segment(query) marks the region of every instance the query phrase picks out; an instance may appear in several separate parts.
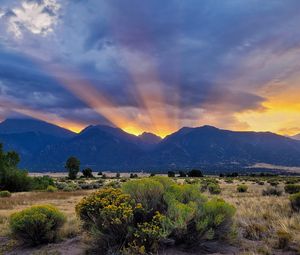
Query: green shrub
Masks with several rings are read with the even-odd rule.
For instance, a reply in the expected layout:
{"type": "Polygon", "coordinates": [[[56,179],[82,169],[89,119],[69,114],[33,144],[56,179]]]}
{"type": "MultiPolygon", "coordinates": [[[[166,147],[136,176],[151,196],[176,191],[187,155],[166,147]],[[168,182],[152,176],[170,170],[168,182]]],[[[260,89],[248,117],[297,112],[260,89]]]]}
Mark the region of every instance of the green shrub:
{"type": "Polygon", "coordinates": [[[83,184],[79,184],[80,188],[85,190],[89,190],[94,188],[93,184],[85,183],[81,183],[83,184]]]}
{"type": "Polygon", "coordinates": [[[183,235],[186,230],[188,223],[194,218],[197,208],[201,206],[207,200],[205,196],[199,192],[199,185],[187,185],[189,184],[184,185],[174,184],[167,189],[164,195],[164,200],[167,205],[166,214],[171,221],[173,225],[174,231],[174,235],[179,236],[183,235]]]}
{"type": "Polygon", "coordinates": [[[7,190],[11,192],[15,192],[28,191],[32,188],[31,187],[32,178],[28,176],[28,172],[27,171],[23,171],[13,168],[7,168],[0,171],[0,188],[3,190],[7,190]]]}
{"type": "Polygon", "coordinates": [[[46,190],[48,192],[56,192],[58,190],[55,186],[49,185],[46,190]]]}
{"type": "Polygon", "coordinates": [[[67,183],[63,182],[56,182],[55,185],[59,190],[63,190],[69,185],[67,183]]]}
{"type": "Polygon", "coordinates": [[[211,194],[219,194],[221,193],[221,189],[219,185],[214,183],[210,183],[208,186],[208,189],[211,194]]]}
{"type": "Polygon", "coordinates": [[[80,186],[77,184],[72,182],[68,184],[63,188],[63,191],[68,192],[70,192],[75,191],[80,189],[80,186]]]}
{"type": "Polygon", "coordinates": [[[241,193],[243,193],[247,192],[248,188],[248,186],[246,185],[241,184],[243,185],[238,185],[237,187],[237,191],[241,193]]]}
{"type": "Polygon", "coordinates": [[[200,184],[187,184],[181,185],[177,184],[166,177],[157,176],[148,178],[130,181],[122,185],[122,189],[118,189],[107,187],[99,190],[84,198],[76,207],[77,214],[83,222],[83,228],[92,233],[100,249],[108,254],[152,254],[157,253],[160,244],[162,240],[168,240],[172,239],[176,243],[184,244],[189,247],[202,243],[207,240],[215,240],[228,238],[232,232],[232,219],[235,212],[234,208],[222,200],[218,199],[213,199],[209,201],[199,190],[200,184]]]}
{"type": "Polygon", "coordinates": [[[208,239],[215,239],[228,237],[232,231],[232,218],[235,212],[234,208],[222,200],[216,199],[209,201],[199,191],[199,187],[196,185],[173,185],[166,191],[165,198],[167,205],[167,216],[171,221],[173,228],[172,234],[175,238],[176,242],[185,244],[188,246],[199,244],[208,239]]]}
{"type": "Polygon", "coordinates": [[[23,241],[28,244],[35,245],[52,242],[57,239],[59,230],[63,225],[65,221],[65,217],[59,210],[54,207],[50,205],[42,205],[38,206],[33,206],[22,211],[12,214],[10,218],[10,227],[14,235],[19,239],[23,241]]]}
{"type": "Polygon", "coordinates": [[[210,201],[205,202],[202,210],[197,211],[195,220],[197,233],[195,233],[197,240],[201,239],[208,240],[223,239],[227,239],[232,231],[233,221],[233,217],[235,213],[235,208],[227,203],[221,199],[214,198],[210,201]]]}
{"type": "Polygon", "coordinates": [[[48,186],[54,186],[54,181],[51,177],[47,176],[43,176],[41,177],[34,177],[32,178],[31,187],[32,190],[46,190],[48,186]]]}
{"type": "Polygon", "coordinates": [[[94,177],[92,171],[92,169],[90,168],[85,168],[87,169],[83,169],[82,172],[84,178],[93,178],[94,177]]]}
{"type": "Polygon", "coordinates": [[[0,198],[3,197],[11,197],[11,193],[9,191],[5,190],[4,191],[0,191],[0,198]]]}
{"type": "Polygon", "coordinates": [[[294,194],[290,196],[290,200],[291,206],[293,210],[299,212],[300,210],[300,192],[295,194],[294,194]]]}
{"type": "MultiPolygon", "coordinates": [[[[126,193],[130,195],[137,203],[141,203],[143,207],[144,208],[148,211],[155,211],[159,209],[161,207],[163,194],[165,190],[164,185],[160,182],[158,181],[157,177],[153,177],[146,179],[134,180],[127,182],[122,185],[122,190],[126,193]]],[[[170,181],[169,179],[166,180],[170,181]]]]}
{"type": "Polygon", "coordinates": [[[263,196],[281,196],[283,192],[283,191],[275,187],[268,187],[268,188],[263,190],[262,193],[263,196]]]}
{"type": "Polygon", "coordinates": [[[296,184],[286,184],[284,188],[286,193],[293,194],[300,192],[300,185],[296,184]]]}

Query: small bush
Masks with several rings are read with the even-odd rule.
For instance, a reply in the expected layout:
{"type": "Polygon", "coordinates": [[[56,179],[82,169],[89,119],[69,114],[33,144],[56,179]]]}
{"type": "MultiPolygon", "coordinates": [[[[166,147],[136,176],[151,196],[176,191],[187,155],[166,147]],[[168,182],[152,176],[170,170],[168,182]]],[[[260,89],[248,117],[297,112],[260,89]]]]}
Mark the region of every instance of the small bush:
{"type": "Polygon", "coordinates": [[[241,184],[243,185],[238,185],[237,187],[237,191],[241,193],[243,193],[247,192],[248,188],[248,186],[246,185],[241,184]]]}
{"type": "Polygon", "coordinates": [[[92,171],[92,169],[90,168],[85,168],[87,169],[83,169],[82,172],[84,178],[93,178],[94,177],[92,171]]]}
{"type": "Polygon", "coordinates": [[[79,184],[80,188],[86,190],[94,189],[94,185],[91,183],[81,183],[83,184],[79,184]]]}
{"type": "Polygon", "coordinates": [[[34,190],[46,190],[48,186],[54,186],[54,181],[51,177],[47,176],[43,176],[41,177],[34,177],[32,178],[31,189],[34,190]]]}
{"type": "Polygon", "coordinates": [[[80,186],[78,184],[72,183],[70,183],[66,185],[63,189],[63,191],[68,192],[70,192],[75,191],[80,189],[80,186]]]}
{"type": "Polygon", "coordinates": [[[49,185],[46,190],[48,192],[56,192],[58,190],[55,186],[49,185]]]}
{"type": "Polygon", "coordinates": [[[284,188],[286,193],[293,194],[300,192],[300,185],[296,184],[286,184],[284,188]]]}
{"type": "Polygon", "coordinates": [[[212,194],[219,194],[221,193],[221,189],[219,185],[214,183],[210,183],[207,187],[208,187],[208,191],[212,194]]]}
{"type": "Polygon", "coordinates": [[[0,171],[0,188],[3,190],[7,190],[11,192],[16,192],[27,191],[31,190],[32,178],[28,176],[28,172],[19,170],[14,168],[8,168],[0,171]]]}
{"type": "Polygon", "coordinates": [[[263,196],[281,196],[283,192],[283,191],[275,187],[268,187],[268,188],[263,190],[262,193],[263,196]]]}
{"type": "Polygon", "coordinates": [[[20,212],[14,213],[10,218],[10,227],[14,235],[19,239],[27,243],[32,245],[36,245],[44,243],[49,243],[54,241],[57,239],[59,230],[63,225],[65,221],[65,217],[59,210],[54,207],[50,205],[41,205],[39,206],[34,206],[26,209],[20,212]]]}
{"type": "Polygon", "coordinates": [[[65,189],[68,185],[67,183],[63,182],[56,182],[55,185],[59,190],[61,190],[65,189]]]}
{"type": "Polygon", "coordinates": [[[3,197],[11,197],[11,193],[9,191],[3,190],[5,191],[0,191],[0,198],[3,197]]]}
{"type": "Polygon", "coordinates": [[[300,210],[300,192],[295,194],[294,194],[290,196],[290,200],[291,206],[293,210],[299,212],[300,210]]]}

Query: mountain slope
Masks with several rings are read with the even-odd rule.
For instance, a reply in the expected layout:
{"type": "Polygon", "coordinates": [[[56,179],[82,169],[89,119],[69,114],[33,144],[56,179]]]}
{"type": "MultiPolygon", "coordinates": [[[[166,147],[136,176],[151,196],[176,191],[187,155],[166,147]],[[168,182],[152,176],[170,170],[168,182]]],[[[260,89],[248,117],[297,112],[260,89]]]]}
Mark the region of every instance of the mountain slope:
{"type": "Polygon", "coordinates": [[[31,170],[42,171],[63,170],[66,159],[70,156],[75,156],[80,159],[82,167],[91,167],[95,170],[122,170],[126,171],[139,170],[158,170],[195,168],[212,169],[221,169],[225,167],[235,167],[236,170],[259,163],[287,166],[300,166],[300,141],[295,140],[268,132],[237,132],[219,129],[209,126],[194,128],[183,128],[163,139],[148,133],[137,136],[131,135],[120,129],[108,126],[89,126],[78,134],[62,130],[58,127],[40,123],[21,128],[15,127],[8,129],[10,125],[6,124],[0,124],[0,142],[4,143],[5,149],[14,149],[21,154],[22,166],[31,170]]]}
{"type": "Polygon", "coordinates": [[[22,160],[21,161],[20,166],[29,169],[33,169],[35,165],[36,157],[40,152],[43,149],[48,146],[50,146],[71,138],[75,136],[76,134],[68,130],[59,127],[49,123],[37,120],[31,119],[9,119],[0,123],[0,143],[3,143],[5,150],[13,150],[17,151],[20,155],[22,160]]]}
{"type": "Polygon", "coordinates": [[[106,126],[90,126],[75,137],[68,140],[48,147],[41,151],[38,157],[37,164],[40,169],[63,169],[63,167],[67,158],[72,155],[78,157],[84,166],[96,169],[130,169],[135,159],[140,157],[144,150],[139,146],[137,137],[129,134],[119,129],[106,126]],[[51,154],[50,160],[48,160],[51,154]]]}
{"type": "Polygon", "coordinates": [[[198,128],[184,128],[167,137],[159,144],[151,158],[157,159],[158,165],[162,162],[167,166],[187,167],[190,166],[196,167],[206,165],[231,164],[250,165],[254,163],[261,162],[273,164],[291,166],[296,165],[300,165],[300,142],[278,135],[268,132],[236,132],[218,129],[214,127],[205,126],[198,128]]]}
{"type": "Polygon", "coordinates": [[[14,134],[18,133],[37,132],[43,133],[49,135],[56,137],[65,138],[69,138],[74,136],[76,134],[68,130],[49,123],[42,121],[34,119],[8,119],[0,123],[0,134],[14,134]]]}

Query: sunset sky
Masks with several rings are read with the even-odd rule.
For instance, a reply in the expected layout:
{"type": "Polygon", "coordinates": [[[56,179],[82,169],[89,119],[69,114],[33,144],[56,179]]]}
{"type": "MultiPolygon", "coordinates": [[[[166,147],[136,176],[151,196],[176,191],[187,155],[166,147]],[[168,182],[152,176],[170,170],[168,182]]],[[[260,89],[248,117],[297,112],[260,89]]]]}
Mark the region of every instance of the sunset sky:
{"type": "Polygon", "coordinates": [[[107,124],[119,127],[133,134],[149,131],[164,136],[184,126],[213,125],[220,128],[236,130],[270,131],[287,135],[300,134],[300,0],[294,0],[125,0],[0,0],[0,120],[18,117],[31,117],[46,121],[77,131],[90,124],[107,124]]]}

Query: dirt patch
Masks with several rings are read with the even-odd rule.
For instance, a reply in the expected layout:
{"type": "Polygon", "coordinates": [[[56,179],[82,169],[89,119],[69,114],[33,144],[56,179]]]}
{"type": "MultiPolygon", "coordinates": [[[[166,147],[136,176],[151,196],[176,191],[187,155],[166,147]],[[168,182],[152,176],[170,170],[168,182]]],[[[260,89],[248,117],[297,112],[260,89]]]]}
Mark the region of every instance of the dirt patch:
{"type": "Polygon", "coordinates": [[[12,250],[2,253],[2,254],[9,255],[61,255],[81,255],[85,254],[85,247],[82,243],[80,239],[80,237],[74,237],[76,238],[69,239],[59,243],[45,245],[45,246],[34,247],[30,247],[18,246],[16,247],[12,250]]]}

